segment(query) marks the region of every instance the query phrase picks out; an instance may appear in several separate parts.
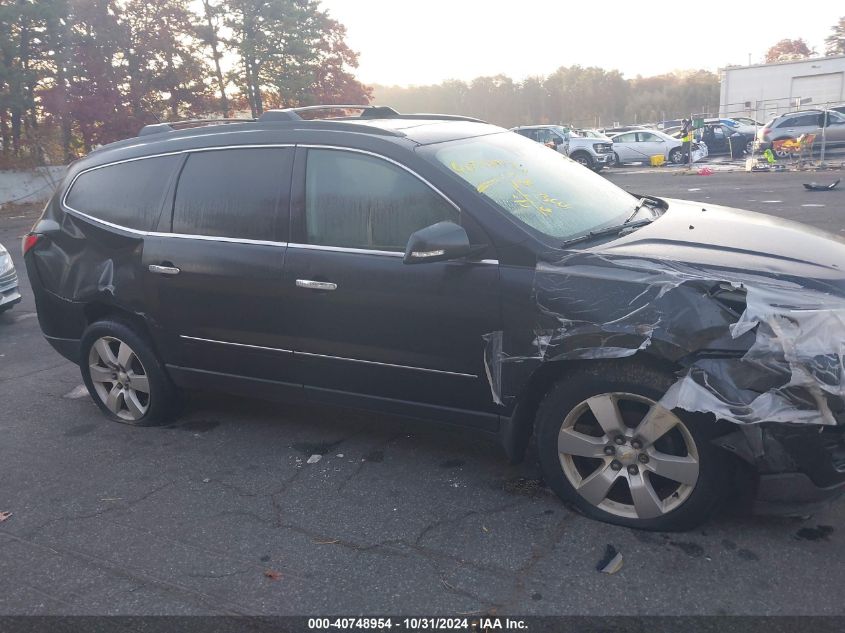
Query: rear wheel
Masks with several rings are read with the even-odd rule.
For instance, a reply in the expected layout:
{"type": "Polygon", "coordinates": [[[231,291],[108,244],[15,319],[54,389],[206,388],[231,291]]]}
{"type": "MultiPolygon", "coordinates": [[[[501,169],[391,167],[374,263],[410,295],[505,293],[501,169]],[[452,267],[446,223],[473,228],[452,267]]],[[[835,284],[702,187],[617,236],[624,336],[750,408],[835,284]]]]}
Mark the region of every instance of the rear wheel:
{"type": "Polygon", "coordinates": [[[130,324],[117,320],[103,320],[92,324],[85,332],[81,341],[80,366],[83,380],[92,398],[101,410],[112,420],[127,424],[142,426],[157,424],[167,421],[175,410],[176,392],[164,368],[146,338],[135,331],[130,324]]]}
{"type": "MultiPolygon", "coordinates": [[[[788,158],[790,156],[790,152],[788,150],[782,149],[782,144],[780,148],[775,148],[774,143],[772,147],[774,153],[777,158],[782,159],[788,158]]],[[[778,139],[774,139],[777,141],[793,141],[792,137],[783,137],[778,139]]]]}
{"type": "Polygon", "coordinates": [[[730,464],[726,456],[710,443],[719,428],[714,420],[680,411],[670,411],[659,405],[659,399],[674,379],[671,375],[626,362],[606,362],[572,374],[555,384],[539,408],[537,418],[537,438],[541,464],[547,483],[561,498],[574,504],[587,516],[611,523],[648,530],[687,530],[703,522],[720,500],[730,474],[730,464]]]}

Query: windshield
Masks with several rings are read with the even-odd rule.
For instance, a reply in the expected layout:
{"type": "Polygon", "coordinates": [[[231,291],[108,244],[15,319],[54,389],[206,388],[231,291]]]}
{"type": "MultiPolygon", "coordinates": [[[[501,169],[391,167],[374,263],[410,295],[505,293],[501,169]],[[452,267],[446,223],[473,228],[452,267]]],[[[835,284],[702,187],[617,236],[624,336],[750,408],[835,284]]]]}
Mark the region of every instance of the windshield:
{"type": "Polygon", "coordinates": [[[419,149],[423,156],[454,174],[505,212],[532,228],[550,237],[566,240],[624,222],[634,209],[637,201],[633,196],[583,166],[544,146],[513,133],[503,133],[430,145],[419,149]]]}

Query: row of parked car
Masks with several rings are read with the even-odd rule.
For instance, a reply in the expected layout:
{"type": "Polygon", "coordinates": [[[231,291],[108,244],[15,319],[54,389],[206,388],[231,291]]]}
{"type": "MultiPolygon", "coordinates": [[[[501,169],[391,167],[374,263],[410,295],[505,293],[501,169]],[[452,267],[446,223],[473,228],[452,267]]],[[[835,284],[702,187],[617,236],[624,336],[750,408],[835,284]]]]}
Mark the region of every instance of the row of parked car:
{"type": "MultiPolygon", "coordinates": [[[[589,168],[598,171],[607,166],[649,162],[652,156],[661,155],[667,162],[679,164],[687,160],[682,141],[658,130],[641,128],[623,132],[605,132],[590,129],[578,130],[558,125],[537,125],[512,128],[514,132],[551,147],[589,168]]],[[[708,155],[707,148],[697,143],[693,150],[698,152],[699,157],[708,155]]]]}
{"type": "MultiPolygon", "coordinates": [[[[824,137],[828,147],[845,146],[845,104],[827,110],[817,109],[786,113],[774,118],[765,124],[748,117],[718,118],[705,118],[703,127],[695,130],[691,149],[694,161],[710,156],[727,155],[736,158],[771,148],[778,158],[785,158],[791,151],[785,142],[808,138],[811,143],[824,137]]],[[[535,125],[514,127],[512,131],[549,146],[591,169],[598,171],[607,166],[649,162],[653,156],[662,155],[665,161],[677,164],[685,162],[689,158],[683,147],[681,120],[662,122],[654,126],[636,125],[601,129],[576,129],[560,125],[535,125]]]]}

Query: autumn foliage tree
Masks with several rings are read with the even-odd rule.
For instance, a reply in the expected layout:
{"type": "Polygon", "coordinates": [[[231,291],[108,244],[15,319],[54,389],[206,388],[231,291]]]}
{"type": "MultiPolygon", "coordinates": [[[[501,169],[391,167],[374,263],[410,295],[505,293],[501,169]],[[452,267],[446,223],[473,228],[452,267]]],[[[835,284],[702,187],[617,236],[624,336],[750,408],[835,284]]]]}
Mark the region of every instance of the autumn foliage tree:
{"type": "Polygon", "coordinates": [[[98,145],[136,134],[140,127],[151,122],[208,116],[230,116],[234,110],[245,108],[257,116],[267,107],[290,106],[320,102],[367,102],[371,92],[353,76],[359,58],[347,45],[345,28],[321,9],[318,0],[63,0],[0,0],[0,144],[3,156],[30,156],[42,161],[42,130],[51,130],[62,149],[60,159],[69,159],[98,145]]]}
{"type": "Polygon", "coordinates": [[[794,39],[790,39],[786,38],[781,40],[767,50],[764,60],[768,63],[806,58],[815,53],[802,38],[794,39]]]}

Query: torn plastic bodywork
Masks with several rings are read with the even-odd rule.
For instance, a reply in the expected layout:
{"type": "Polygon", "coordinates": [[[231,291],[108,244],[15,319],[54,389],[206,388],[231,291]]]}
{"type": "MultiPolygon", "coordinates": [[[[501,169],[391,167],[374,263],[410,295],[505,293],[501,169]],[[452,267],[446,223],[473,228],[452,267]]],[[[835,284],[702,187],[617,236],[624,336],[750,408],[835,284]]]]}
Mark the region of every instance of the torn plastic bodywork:
{"type": "Polygon", "coordinates": [[[713,413],[717,418],[743,425],[770,422],[836,425],[845,397],[843,362],[845,335],[845,297],[841,288],[826,281],[807,280],[654,259],[622,257],[587,251],[560,255],[556,253],[537,263],[533,294],[540,312],[533,332],[494,332],[487,335],[485,361],[494,401],[504,404],[518,396],[530,374],[543,363],[566,360],[621,358],[641,353],[664,359],[681,368],[678,379],[660,400],[665,407],[713,413]]]}

